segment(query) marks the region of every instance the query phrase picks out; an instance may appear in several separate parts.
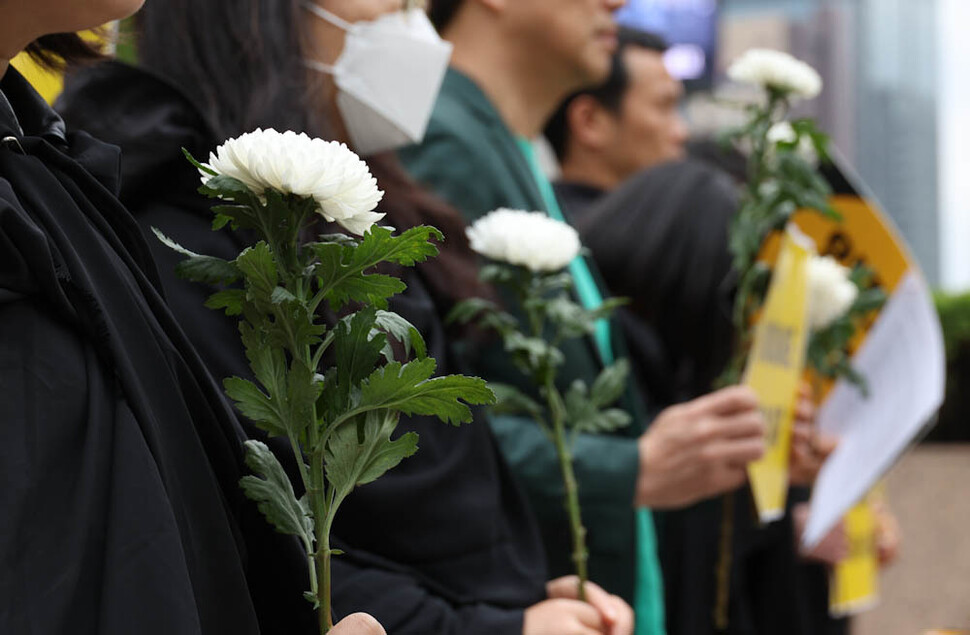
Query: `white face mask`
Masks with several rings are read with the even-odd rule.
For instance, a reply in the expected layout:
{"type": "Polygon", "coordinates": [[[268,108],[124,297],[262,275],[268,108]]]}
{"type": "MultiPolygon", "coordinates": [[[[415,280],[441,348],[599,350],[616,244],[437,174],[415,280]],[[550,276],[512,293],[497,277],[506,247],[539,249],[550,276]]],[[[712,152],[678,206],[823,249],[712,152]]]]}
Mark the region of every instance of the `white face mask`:
{"type": "Polygon", "coordinates": [[[385,15],[374,21],[349,23],[315,4],[305,2],[304,7],[315,15],[347,32],[344,48],[333,66],[310,60],[305,63],[312,69],[333,75],[338,90],[337,105],[355,150],[362,155],[368,155],[420,142],[424,135],[451,56],[452,46],[438,36],[424,11],[415,9],[385,15]]]}

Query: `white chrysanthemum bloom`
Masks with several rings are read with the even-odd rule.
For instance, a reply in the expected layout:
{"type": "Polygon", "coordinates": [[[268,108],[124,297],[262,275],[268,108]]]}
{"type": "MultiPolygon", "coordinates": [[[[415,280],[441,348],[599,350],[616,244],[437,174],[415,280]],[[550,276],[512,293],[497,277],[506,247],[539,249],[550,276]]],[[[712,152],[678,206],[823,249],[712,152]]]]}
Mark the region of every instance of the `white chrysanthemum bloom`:
{"type": "Polygon", "coordinates": [[[832,256],[819,257],[815,256],[808,262],[808,307],[810,328],[815,331],[823,329],[848,312],[858,296],[858,288],[850,279],[850,269],[840,264],[832,256]]]}
{"type": "MultiPolygon", "coordinates": [[[[780,143],[794,143],[798,137],[797,133],[790,123],[786,121],[782,121],[775,124],[770,128],[767,134],[767,141],[774,146],[780,143]]],[[[810,138],[803,136],[799,141],[795,149],[796,153],[807,162],[814,165],[818,165],[818,155],[810,138]]]]}
{"type": "Polygon", "coordinates": [[[809,99],[816,97],[822,90],[822,79],[814,68],[784,52],[767,49],[751,49],[746,52],[727,69],[729,78],[737,82],[755,84],[781,91],[797,97],[809,99]]]}
{"type": "MultiPolygon", "coordinates": [[[[208,166],[217,173],[237,179],[258,195],[263,195],[267,190],[313,198],[319,205],[319,212],[326,220],[337,223],[354,234],[361,235],[385,215],[373,211],[383,196],[367,165],[344,144],[310,137],[304,133],[286,132],[280,133],[272,129],[258,129],[225,142],[210,154],[208,166]]],[[[201,171],[203,184],[213,177],[209,174],[201,171]]]]}
{"type": "Polygon", "coordinates": [[[579,254],[581,247],[578,232],[567,224],[553,219],[541,212],[530,212],[505,209],[497,209],[480,218],[466,230],[472,250],[494,260],[525,267],[534,272],[551,272],[563,269],[579,254]]]}

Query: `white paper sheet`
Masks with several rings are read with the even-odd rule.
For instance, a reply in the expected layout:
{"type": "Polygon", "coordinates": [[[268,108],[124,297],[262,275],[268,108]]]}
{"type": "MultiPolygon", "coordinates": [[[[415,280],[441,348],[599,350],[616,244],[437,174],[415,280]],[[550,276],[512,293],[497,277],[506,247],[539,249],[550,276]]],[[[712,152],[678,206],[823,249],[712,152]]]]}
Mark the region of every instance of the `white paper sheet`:
{"type": "Polygon", "coordinates": [[[869,396],[865,398],[857,388],[843,381],[837,384],[817,415],[820,430],[840,437],[839,446],[826,462],[813,489],[810,515],[803,537],[805,547],[816,545],[853,505],[862,498],[899,457],[936,413],[943,401],[945,386],[945,356],[941,328],[930,294],[920,274],[911,270],[900,282],[853,360],[853,366],[868,380],[869,396]]]}

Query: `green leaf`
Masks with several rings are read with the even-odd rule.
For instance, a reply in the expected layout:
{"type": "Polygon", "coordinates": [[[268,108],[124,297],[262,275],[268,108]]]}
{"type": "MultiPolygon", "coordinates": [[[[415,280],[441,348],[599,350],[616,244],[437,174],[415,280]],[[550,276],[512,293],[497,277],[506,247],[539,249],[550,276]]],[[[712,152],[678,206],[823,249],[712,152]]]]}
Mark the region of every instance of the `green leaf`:
{"type": "MultiPolygon", "coordinates": [[[[419,359],[427,357],[426,344],[421,334],[408,320],[393,312],[378,310],[376,314],[375,327],[403,345],[406,358],[410,358],[412,348],[419,359]]],[[[395,361],[393,348],[388,340],[382,352],[388,362],[395,361]]]]}
{"type": "Polygon", "coordinates": [[[564,356],[558,348],[552,346],[542,338],[527,337],[519,332],[512,332],[505,336],[505,348],[511,355],[518,366],[530,373],[534,372],[545,364],[552,366],[560,366],[564,361],[564,356]]]}
{"type": "Polygon", "coordinates": [[[183,278],[212,285],[232,283],[240,278],[241,272],[233,263],[216,257],[201,255],[181,246],[173,240],[169,238],[156,228],[152,227],[152,231],[164,245],[187,257],[176,265],[176,274],[183,278]]]}
{"type": "Polygon", "coordinates": [[[466,404],[479,405],[494,403],[495,397],[483,379],[456,375],[432,378],[437,365],[433,358],[426,358],[403,365],[395,361],[375,371],[362,383],[358,407],[370,409],[394,409],[409,415],[432,415],[452,425],[471,421],[472,413],[466,404]]]}
{"type": "Polygon", "coordinates": [[[418,435],[410,431],[394,441],[390,438],[398,424],[399,416],[396,412],[385,410],[375,410],[360,417],[360,434],[356,425],[344,424],[333,431],[327,444],[325,460],[327,478],[337,491],[337,503],[355,488],[374,481],[401,462],[405,458],[412,456],[417,450],[418,435]]]}
{"type": "Polygon", "coordinates": [[[453,323],[465,324],[474,321],[484,313],[500,311],[494,302],[480,298],[470,298],[456,303],[446,317],[446,323],[450,324],[453,323]]]}
{"type": "Polygon", "coordinates": [[[495,414],[519,414],[526,413],[538,420],[542,420],[543,410],[539,403],[512,385],[489,381],[488,386],[495,393],[496,402],[492,409],[495,414]]]}
{"type": "Polygon", "coordinates": [[[246,281],[247,297],[263,308],[272,303],[272,296],[278,284],[278,275],[274,257],[268,245],[261,241],[241,252],[235,261],[236,265],[243,274],[246,281]]]}
{"type": "Polygon", "coordinates": [[[374,225],[364,236],[354,254],[354,265],[364,268],[383,262],[387,262],[410,267],[438,255],[438,249],[430,240],[444,241],[444,235],[434,227],[424,226],[414,227],[397,236],[393,235],[390,229],[374,225]]]}
{"type": "Polygon", "coordinates": [[[281,304],[287,302],[298,302],[298,299],[289,291],[283,287],[278,286],[273,289],[270,298],[271,302],[275,304],[281,304]]]}
{"type": "Polygon", "coordinates": [[[385,334],[375,330],[377,309],[369,306],[344,319],[336,326],[338,330],[335,345],[336,368],[339,382],[344,387],[355,386],[372,373],[380,358],[387,341],[385,334]]]}
{"type": "Polygon", "coordinates": [[[632,419],[625,411],[618,409],[601,410],[590,397],[586,383],[576,379],[565,394],[564,399],[568,425],[576,431],[595,434],[611,432],[615,430],[629,425],[632,419]]]}
{"type": "Polygon", "coordinates": [[[219,174],[209,166],[198,161],[185,147],[181,147],[181,150],[186,159],[195,167],[201,171],[211,176],[216,176],[219,174]]]}
{"type": "Polygon", "coordinates": [[[305,500],[297,500],[289,479],[276,457],[265,444],[254,440],[245,441],[245,463],[257,476],[247,475],[240,480],[240,484],[246,496],[255,501],[259,510],[279,532],[300,537],[308,551],[312,551],[314,523],[311,513],[305,500]]]}
{"type": "Polygon", "coordinates": [[[276,402],[263,392],[251,381],[237,377],[225,378],[223,383],[226,393],[235,403],[240,412],[272,436],[286,436],[287,432],[285,424],[276,402]]]}
{"type": "Polygon", "coordinates": [[[307,246],[315,252],[318,262],[314,269],[325,297],[332,308],[336,309],[349,302],[362,302],[386,308],[386,299],[406,289],[404,282],[389,276],[364,273],[383,262],[407,266],[412,266],[438,254],[438,249],[430,239],[443,240],[443,235],[433,227],[421,226],[412,228],[398,236],[394,236],[391,230],[385,227],[373,226],[364,236],[356,247],[342,242],[317,242],[307,246]]]}
{"type": "Polygon", "coordinates": [[[241,314],[246,297],[246,292],[241,289],[225,289],[210,296],[205,303],[205,307],[216,310],[223,310],[227,316],[235,316],[241,314]]]}
{"type": "Polygon", "coordinates": [[[259,192],[253,192],[248,186],[238,179],[224,175],[215,175],[199,188],[199,192],[211,198],[219,198],[239,202],[251,202],[259,192]]]}
{"type": "Polygon", "coordinates": [[[610,405],[619,399],[626,388],[630,372],[630,365],[627,359],[621,359],[604,369],[593,383],[590,393],[590,400],[595,406],[600,408],[610,405]]]}

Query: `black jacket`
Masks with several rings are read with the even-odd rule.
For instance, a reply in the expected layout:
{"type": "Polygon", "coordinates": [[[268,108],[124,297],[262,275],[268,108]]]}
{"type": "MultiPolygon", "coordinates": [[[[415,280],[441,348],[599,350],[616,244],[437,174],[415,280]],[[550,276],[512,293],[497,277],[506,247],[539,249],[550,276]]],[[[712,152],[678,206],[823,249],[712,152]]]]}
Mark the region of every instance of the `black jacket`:
{"type": "MultiPolygon", "coordinates": [[[[9,69],[0,84],[0,361],[0,423],[5,441],[0,445],[0,596],[0,633],[169,634],[259,633],[256,610],[246,578],[255,571],[249,553],[275,552],[274,569],[293,579],[305,574],[296,541],[268,530],[236,484],[242,473],[242,429],[160,295],[161,283],[140,229],[117,199],[119,151],[84,134],[67,135],[62,121],[15,70],[9,69]]],[[[298,615],[287,616],[289,632],[299,632],[298,615]]]]}
{"type": "MultiPolygon", "coordinates": [[[[342,505],[335,526],[336,542],[348,552],[334,560],[335,611],[339,616],[355,611],[369,611],[394,635],[463,634],[520,635],[524,608],[544,598],[545,565],[533,518],[495,447],[488,427],[479,416],[475,422],[456,429],[429,418],[403,418],[400,429],[418,431],[420,451],[376,482],[359,489],[342,505]]],[[[203,158],[220,142],[198,112],[180,92],[146,72],[112,62],[84,72],[69,82],[59,107],[70,122],[120,145],[124,155],[122,198],[144,229],[154,226],[194,251],[233,259],[243,247],[242,238],[226,231],[212,232],[210,203],[197,193],[198,174],[179,153],[182,146],[203,158]]],[[[156,241],[152,247],[172,309],[217,377],[249,374],[234,321],[202,306],[210,290],[177,279],[172,271],[178,258],[156,241]]],[[[424,335],[442,373],[456,372],[449,362],[445,334],[434,302],[418,273],[408,273],[408,292],[393,302],[391,307],[409,319],[424,335]]]]}

